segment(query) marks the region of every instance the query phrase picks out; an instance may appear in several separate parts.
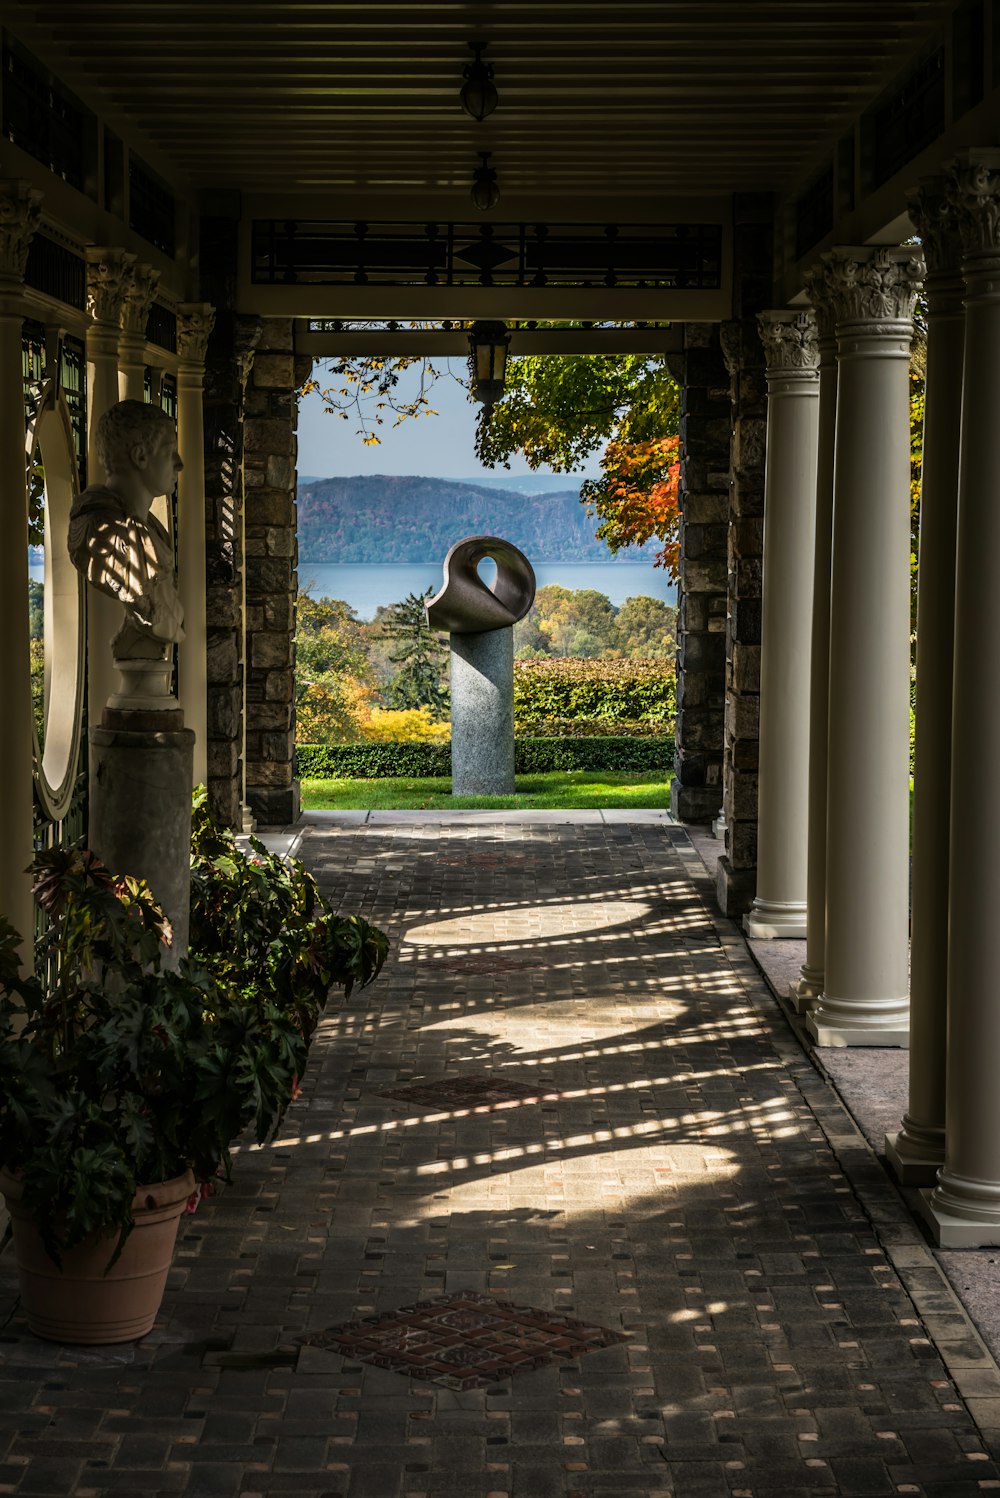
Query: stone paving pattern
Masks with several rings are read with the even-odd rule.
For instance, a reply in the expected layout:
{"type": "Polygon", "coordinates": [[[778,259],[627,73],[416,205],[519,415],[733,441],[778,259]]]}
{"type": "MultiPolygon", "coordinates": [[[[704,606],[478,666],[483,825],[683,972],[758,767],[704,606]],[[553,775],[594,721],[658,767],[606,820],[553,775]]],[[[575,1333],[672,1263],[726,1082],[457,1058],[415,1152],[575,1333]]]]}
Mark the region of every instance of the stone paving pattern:
{"type": "Polygon", "coordinates": [[[272,1145],[239,1153],[234,1186],[185,1223],[160,1322],[140,1345],[86,1351],[36,1341],[19,1318],[10,1254],[0,1257],[0,1492],[55,1498],[174,1494],[210,1498],[296,1493],[303,1498],[785,1498],[905,1493],[960,1498],[1000,1487],[991,1444],[1000,1423],[1000,1379],[909,1215],[835,1094],[798,1047],[732,925],[713,913],[710,886],[683,830],[655,823],[399,822],[310,829],[300,851],[332,896],[389,929],[394,953],[381,979],[325,1020],[302,1094],[272,1145]],[[627,1339],[464,1391],[418,1380],[301,1340],[444,1296],[489,1297],[614,1331],[627,1339]],[[521,1084],[505,1102],[446,1092],[444,1081],[476,1077],[521,1084]],[[436,1101],[385,1093],[441,1083],[436,1101]]]}

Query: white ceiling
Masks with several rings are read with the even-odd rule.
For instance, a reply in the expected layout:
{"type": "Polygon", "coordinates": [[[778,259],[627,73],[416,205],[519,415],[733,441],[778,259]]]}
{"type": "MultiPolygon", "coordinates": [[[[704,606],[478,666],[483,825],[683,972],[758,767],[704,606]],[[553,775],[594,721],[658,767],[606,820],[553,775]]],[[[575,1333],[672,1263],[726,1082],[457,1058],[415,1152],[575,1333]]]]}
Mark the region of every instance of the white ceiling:
{"type": "Polygon", "coordinates": [[[955,0],[564,0],[398,0],[237,0],[6,0],[4,23],[92,106],[156,145],[156,160],[193,186],[261,193],[305,191],[449,196],[460,189],[463,210],[477,150],[491,149],[505,197],[572,194],[603,198],[789,189],[802,180],[858,113],[944,23],[955,0]],[[501,106],[487,122],[475,123],[459,107],[458,96],[470,38],[488,39],[501,106]]]}

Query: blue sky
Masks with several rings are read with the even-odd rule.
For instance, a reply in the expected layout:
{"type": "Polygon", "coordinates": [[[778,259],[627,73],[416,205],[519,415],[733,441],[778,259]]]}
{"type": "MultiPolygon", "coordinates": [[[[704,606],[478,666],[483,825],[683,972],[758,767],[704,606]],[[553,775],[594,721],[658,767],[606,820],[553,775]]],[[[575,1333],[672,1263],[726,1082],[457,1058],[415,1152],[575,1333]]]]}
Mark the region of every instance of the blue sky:
{"type": "MultiPolygon", "coordinates": [[[[317,477],[379,474],[442,477],[482,477],[486,482],[493,472],[478,462],[473,447],[478,406],[469,401],[466,386],[446,377],[439,380],[428,394],[432,405],[440,414],[407,421],[394,428],[389,422],[377,429],[381,444],[367,448],[356,431],[357,422],[325,414],[319,395],[307,396],[300,404],[298,472],[317,477]]],[[[509,472],[515,475],[531,472],[523,457],[512,457],[509,472]]],[[[467,377],[466,361],[457,358],[446,362],[464,381],[467,377]]],[[[599,471],[596,454],[579,477],[596,475],[599,471]]],[[[323,384],[323,370],[318,368],[315,376],[323,384]]],[[[417,371],[410,372],[415,390],[417,371]]],[[[407,391],[401,380],[400,392],[407,391]]]]}

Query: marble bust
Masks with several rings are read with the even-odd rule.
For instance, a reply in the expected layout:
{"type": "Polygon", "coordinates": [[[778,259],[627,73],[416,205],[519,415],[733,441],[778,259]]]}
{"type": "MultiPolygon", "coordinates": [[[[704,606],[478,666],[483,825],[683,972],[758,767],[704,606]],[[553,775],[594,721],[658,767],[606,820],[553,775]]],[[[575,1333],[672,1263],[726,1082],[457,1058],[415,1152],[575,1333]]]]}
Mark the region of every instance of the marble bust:
{"type": "Polygon", "coordinates": [[[109,699],[109,708],[177,709],[170,687],[173,646],[184,639],[183,616],[176,586],[173,547],[167,531],[150,509],[155,498],[171,492],[182,465],[177,448],[174,421],[158,407],[130,399],[116,403],[99,419],[96,436],[97,453],[106,475],[103,483],[92,484],[74,499],[70,514],[68,544],[72,563],[94,587],[123,604],[123,620],[111,643],[114,660],[122,678],[122,690],[109,699]]]}

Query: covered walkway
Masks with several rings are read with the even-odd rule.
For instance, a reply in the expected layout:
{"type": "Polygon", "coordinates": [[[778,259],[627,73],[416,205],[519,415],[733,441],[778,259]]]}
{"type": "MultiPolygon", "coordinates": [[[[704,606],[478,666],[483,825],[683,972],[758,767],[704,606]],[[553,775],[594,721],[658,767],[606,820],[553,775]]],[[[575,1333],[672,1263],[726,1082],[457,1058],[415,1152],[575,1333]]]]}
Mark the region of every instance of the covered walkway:
{"type": "Polygon", "coordinates": [[[394,952],[380,981],[326,1020],[302,1095],[273,1146],[239,1154],[234,1186],[187,1221],[158,1329],[136,1348],[66,1350],[31,1339],[18,1315],[9,1256],[1,1257],[0,1492],[43,1495],[178,1494],[206,1498],[295,1493],[304,1498],[687,1498],[905,1494],[960,1498],[1000,1486],[989,1443],[1000,1424],[1000,1378],[909,1214],[843,1107],[798,1046],[730,922],[715,914],[709,882],[685,831],[655,819],[614,821],[570,814],[525,820],[343,822],[309,827],[300,851],[330,895],[389,930],[394,952]]]}

